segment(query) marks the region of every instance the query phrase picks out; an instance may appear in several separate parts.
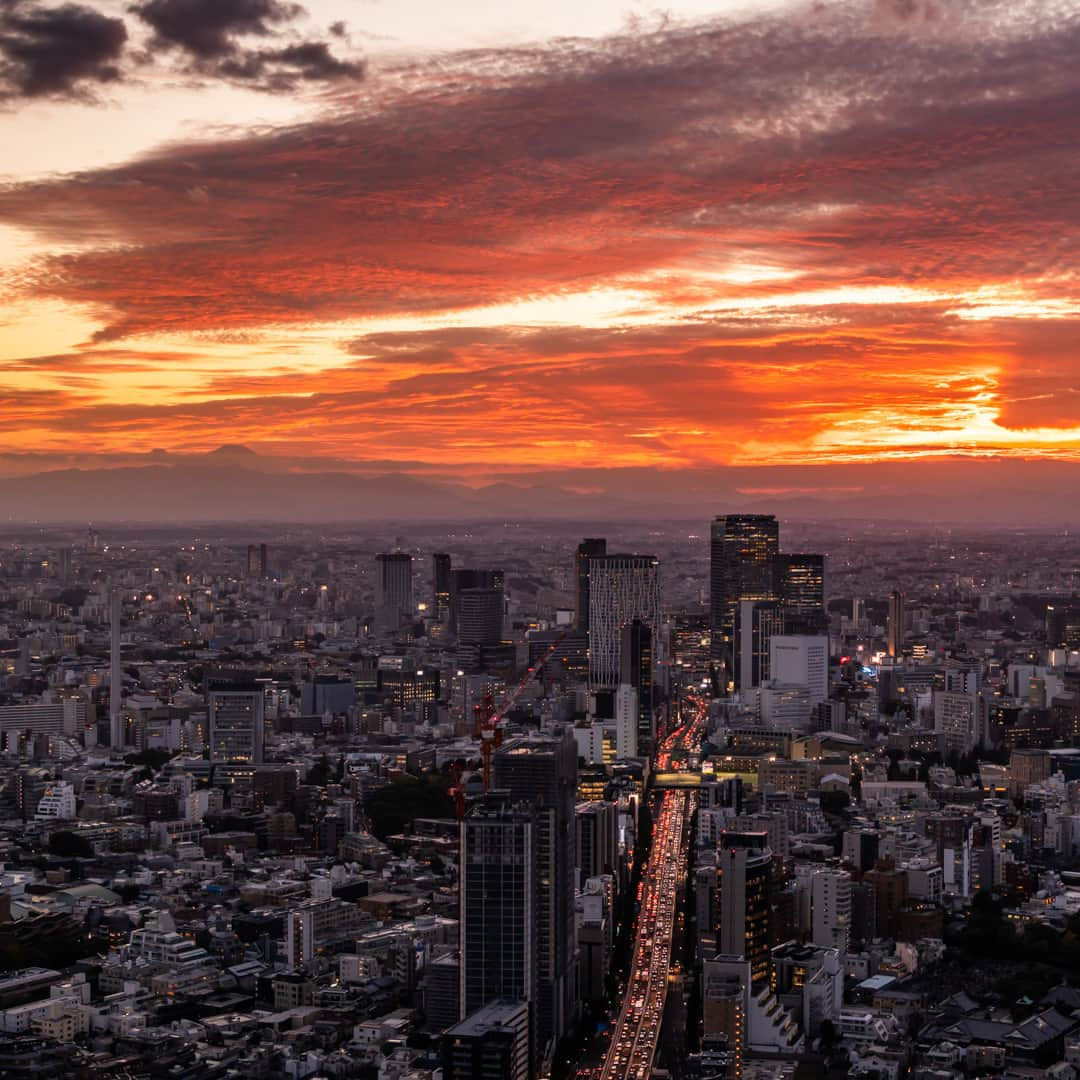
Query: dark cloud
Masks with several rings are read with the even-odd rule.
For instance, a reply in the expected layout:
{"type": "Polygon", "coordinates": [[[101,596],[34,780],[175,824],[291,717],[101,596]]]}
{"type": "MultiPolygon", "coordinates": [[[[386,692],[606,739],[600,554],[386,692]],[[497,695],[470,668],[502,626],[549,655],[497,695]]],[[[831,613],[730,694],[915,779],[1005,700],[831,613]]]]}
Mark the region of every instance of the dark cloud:
{"type": "Polygon", "coordinates": [[[114,82],[121,77],[120,62],[128,38],[124,22],[80,5],[68,4],[54,7],[16,2],[0,5],[0,98],[70,97],[88,94],[93,86],[114,82]]]}
{"type": "Polygon", "coordinates": [[[148,0],[133,8],[134,12],[153,29],[158,45],[179,47],[199,60],[211,60],[234,56],[239,50],[238,39],[246,36],[269,37],[303,13],[302,7],[277,0],[148,0]]]}
{"type": "MultiPolygon", "coordinates": [[[[311,40],[298,41],[284,40],[279,36],[307,14],[302,6],[277,0],[147,0],[131,9],[154,31],[154,44],[159,48],[179,50],[194,71],[275,92],[286,91],[303,82],[357,79],[363,75],[363,64],[334,57],[327,42],[311,40]],[[274,46],[255,47],[252,39],[276,39],[274,46]]],[[[336,37],[340,35],[334,26],[330,32],[336,37]]]]}
{"type": "Polygon", "coordinates": [[[269,92],[287,92],[301,82],[331,82],[346,79],[358,79],[364,74],[364,64],[354,61],[344,61],[334,56],[326,43],[310,41],[277,49],[263,50],[249,50],[221,60],[216,66],[216,73],[225,78],[236,81],[255,84],[269,92]]]}

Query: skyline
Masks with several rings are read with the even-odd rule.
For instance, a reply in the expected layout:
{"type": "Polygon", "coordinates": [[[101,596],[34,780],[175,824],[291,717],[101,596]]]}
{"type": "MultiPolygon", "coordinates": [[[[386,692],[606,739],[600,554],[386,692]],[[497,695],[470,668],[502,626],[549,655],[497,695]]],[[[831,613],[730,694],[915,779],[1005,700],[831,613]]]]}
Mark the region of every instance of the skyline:
{"type": "Polygon", "coordinates": [[[828,498],[852,485],[849,466],[924,457],[1069,459],[1080,454],[1074,153],[1080,120],[1080,8],[1071,3],[915,2],[725,5],[709,20],[701,4],[678,5],[669,16],[599,4],[574,38],[571,8],[487,24],[479,5],[464,5],[459,25],[348,5],[311,2],[306,13],[269,0],[220,5],[216,38],[199,40],[178,16],[201,12],[200,0],[62,8],[19,1],[3,12],[0,136],[27,148],[0,185],[0,445],[6,452],[0,475],[27,472],[26,464],[104,466],[155,450],[199,454],[240,442],[264,458],[332,460],[386,474],[451,475],[468,483],[595,470],[809,469],[813,482],[757,484],[828,498]],[[31,79],[61,10],[110,23],[100,54],[79,56],[58,86],[31,79]]]}

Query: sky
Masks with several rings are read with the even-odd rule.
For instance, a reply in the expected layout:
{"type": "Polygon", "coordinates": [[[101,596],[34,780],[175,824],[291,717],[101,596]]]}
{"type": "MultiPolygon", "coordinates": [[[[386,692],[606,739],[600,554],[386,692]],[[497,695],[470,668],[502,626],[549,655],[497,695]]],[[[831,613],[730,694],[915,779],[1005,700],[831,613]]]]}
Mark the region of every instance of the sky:
{"type": "Polygon", "coordinates": [[[637,3],[565,0],[523,6],[471,0],[141,0],[62,3],[0,0],[0,454],[49,467],[242,444],[264,454],[483,479],[532,471],[855,465],[941,457],[1080,458],[1080,161],[1080,0],[902,0],[637,3]]]}

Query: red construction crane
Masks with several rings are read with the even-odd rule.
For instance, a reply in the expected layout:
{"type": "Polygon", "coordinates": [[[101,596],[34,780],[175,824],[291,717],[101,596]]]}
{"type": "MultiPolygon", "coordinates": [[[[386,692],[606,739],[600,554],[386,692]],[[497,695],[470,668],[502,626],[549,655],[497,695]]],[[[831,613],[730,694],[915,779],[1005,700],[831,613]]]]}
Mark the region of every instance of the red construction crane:
{"type": "Polygon", "coordinates": [[[570,628],[563,630],[534,666],[530,666],[516,689],[500,710],[496,711],[490,694],[484,696],[476,711],[478,719],[476,734],[481,740],[481,750],[483,758],[483,770],[484,792],[490,791],[490,761],[493,750],[498,748],[501,744],[507,716],[511,711],[527,688],[543,671],[547,663],[570,631],[570,628]]]}

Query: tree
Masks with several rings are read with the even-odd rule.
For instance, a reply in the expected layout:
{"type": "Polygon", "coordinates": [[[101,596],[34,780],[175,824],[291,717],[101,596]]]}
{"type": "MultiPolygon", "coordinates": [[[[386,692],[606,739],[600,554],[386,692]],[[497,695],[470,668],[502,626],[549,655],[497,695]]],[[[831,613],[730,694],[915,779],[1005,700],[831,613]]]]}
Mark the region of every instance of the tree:
{"type": "Polygon", "coordinates": [[[93,846],[86,838],[78,835],[70,830],[59,830],[49,835],[49,852],[55,856],[64,857],[92,858],[94,854],[93,846]]]}
{"type": "Polygon", "coordinates": [[[425,775],[419,778],[407,777],[396,779],[388,785],[371,793],[365,800],[365,811],[371,822],[372,832],[381,839],[401,833],[414,819],[423,817],[450,818],[456,816],[455,804],[447,792],[448,782],[446,777],[437,773],[425,775]]]}
{"type": "Polygon", "coordinates": [[[126,755],[124,761],[131,765],[142,766],[154,773],[158,772],[173,757],[172,752],[162,749],[149,749],[126,755]]]}

